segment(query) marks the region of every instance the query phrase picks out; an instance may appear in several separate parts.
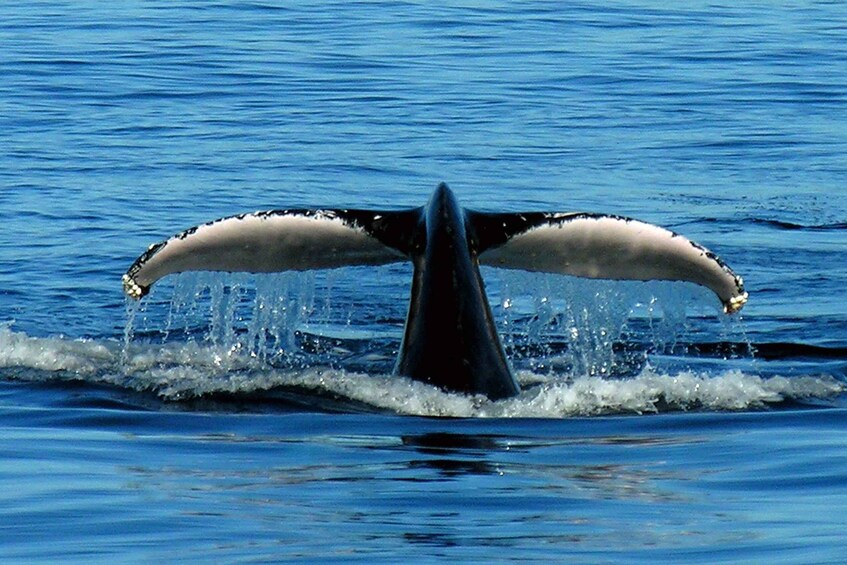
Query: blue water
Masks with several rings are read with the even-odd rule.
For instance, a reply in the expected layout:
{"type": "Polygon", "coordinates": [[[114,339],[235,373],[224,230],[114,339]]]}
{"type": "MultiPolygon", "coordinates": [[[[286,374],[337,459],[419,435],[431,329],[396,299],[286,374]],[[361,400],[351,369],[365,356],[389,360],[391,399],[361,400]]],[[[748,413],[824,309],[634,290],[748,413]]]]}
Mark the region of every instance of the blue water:
{"type": "Polygon", "coordinates": [[[0,562],[377,562],[417,561],[623,563],[847,563],[847,192],[847,8],[840,2],[714,4],[646,2],[430,3],[94,2],[0,3],[0,493],[0,562]],[[448,182],[466,206],[487,210],[584,210],[628,215],[672,228],[718,252],[745,280],[751,301],[739,316],[727,319],[710,293],[678,283],[619,283],[485,270],[491,304],[525,393],[500,403],[446,393],[388,375],[400,339],[411,270],[407,265],[267,276],[183,275],[161,282],[137,309],[121,295],[120,276],[145,247],[182,229],[217,217],[269,207],[419,207],[440,180],[448,182]]]}

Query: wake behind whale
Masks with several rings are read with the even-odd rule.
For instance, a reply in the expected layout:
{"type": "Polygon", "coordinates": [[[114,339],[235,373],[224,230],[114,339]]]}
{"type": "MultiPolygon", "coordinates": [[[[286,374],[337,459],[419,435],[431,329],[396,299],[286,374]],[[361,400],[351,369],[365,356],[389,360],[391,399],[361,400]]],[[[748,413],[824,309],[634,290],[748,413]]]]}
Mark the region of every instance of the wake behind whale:
{"type": "Polygon", "coordinates": [[[309,362],[289,362],[260,357],[235,344],[247,334],[233,330],[229,342],[201,337],[186,340],[139,338],[128,344],[118,340],[92,340],[32,337],[6,326],[0,327],[0,371],[6,379],[35,387],[73,387],[73,394],[60,392],[60,402],[84,402],[90,406],[201,411],[252,412],[304,411],[381,412],[416,416],[561,418],[565,417],[688,411],[733,411],[785,406],[844,406],[847,385],[834,377],[814,372],[786,377],[772,371],[757,371],[751,358],[730,360],[690,359],[668,366],[668,360],[659,358],[628,366],[626,374],[608,374],[608,351],[571,351],[576,357],[594,357],[594,374],[585,373],[574,364],[554,365],[550,357],[538,357],[534,370],[528,360],[517,360],[516,378],[522,389],[518,396],[494,401],[484,396],[447,392],[438,387],[378,370],[392,350],[367,350],[367,359],[348,365],[339,359],[372,341],[364,337],[333,338],[336,359],[315,354],[309,362]]]}

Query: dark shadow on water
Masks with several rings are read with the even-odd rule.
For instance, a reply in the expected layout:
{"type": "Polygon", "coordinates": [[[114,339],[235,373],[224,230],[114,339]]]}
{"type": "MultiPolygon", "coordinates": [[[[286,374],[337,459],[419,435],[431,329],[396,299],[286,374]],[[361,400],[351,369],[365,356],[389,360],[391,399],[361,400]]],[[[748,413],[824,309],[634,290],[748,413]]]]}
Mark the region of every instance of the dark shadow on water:
{"type": "Polygon", "coordinates": [[[465,475],[489,475],[498,473],[497,467],[485,459],[488,453],[504,449],[501,439],[495,436],[462,434],[441,432],[416,435],[402,435],[401,440],[404,448],[411,448],[417,452],[431,457],[409,460],[408,465],[412,470],[429,469],[436,471],[443,478],[453,478],[465,475]]]}

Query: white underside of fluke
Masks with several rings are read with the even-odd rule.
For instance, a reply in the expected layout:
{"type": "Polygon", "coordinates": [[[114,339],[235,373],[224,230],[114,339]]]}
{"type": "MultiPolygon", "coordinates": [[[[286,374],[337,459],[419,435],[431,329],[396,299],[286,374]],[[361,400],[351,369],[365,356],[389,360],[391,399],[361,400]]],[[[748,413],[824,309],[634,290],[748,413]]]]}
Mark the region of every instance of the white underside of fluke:
{"type": "Polygon", "coordinates": [[[557,273],[589,278],[628,280],[664,280],[689,281],[709,288],[720,298],[727,313],[738,311],[748,299],[743,289],[743,281],[712,253],[682,236],[663,228],[636,220],[614,216],[579,214],[550,214],[548,223],[534,227],[511,238],[505,243],[480,255],[480,264],[520,270],[557,273]]]}
{"type": "MultiPolygon", "coordinates": [[[[290,270],[324,269],[355,265],[377,265],[408,259],[408,253],[385,243],[342,210],[275,210],[224,218],[185,231],[153,246],[136,261],[123,277],[124,290],[131,298],[141,298],[153,283],[168,274],[187,271],[276,272],[290,270]]],[[[664,280],[687,281],[709,288],[719,297],[727,314],[741,309],[748,299],[741,279],[713,253],[688,239],[664,228],[636,220],[617,216],[579,213],[533,214],[539,217],[513,233],[505,233],[504,242],[480,251],[480,264],[511,269],[557,273],[582,277],[627,280],[664,280]]],[[[412,231],[415,226],[395,225],[395,229],[412,231]]],[[[368,221],[380,221],[380,213],[373,213],[368,221]]]]}
{"type": "Polygon", "coordinates": [[[405,255],[375,239],[363,229],[344,220],[331,211],[273,211],[241,215],[219,220],[190,229],[154,246],[138,259],[123,278],[125,293],[134,298],[140,298],[153,283],[169,274],[188,271],[220,271],[257,273],[334,268],[351,265],[378,265],[405,259],[405,255]]]}

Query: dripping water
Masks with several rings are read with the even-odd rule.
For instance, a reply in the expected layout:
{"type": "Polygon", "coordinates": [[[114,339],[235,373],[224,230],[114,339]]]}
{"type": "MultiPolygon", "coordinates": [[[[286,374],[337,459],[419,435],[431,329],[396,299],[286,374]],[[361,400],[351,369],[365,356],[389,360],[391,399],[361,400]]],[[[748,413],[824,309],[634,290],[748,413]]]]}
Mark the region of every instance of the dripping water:
{"type": "MultiPolygon", "coordinates": [[[[157,289],[157,298],[139,307],[128,308],[124,342],[124,358],[135,334],[165,342],[179,340],[208,346],[218,365],[237,358],[252,360],[256,366],[300,368],[319,366],[343,368],[353,359],[356,369],[371,373],[387,373],[399,347],[407,299],[407,272],[396,267],[340,269],[322,272],[291,272],[268,275],[206,273],[185,273],[172,278],[171,288],[157,289]],[[367,364],[377,358],[381,363],[367,364]]],[[[634,375],[650,364],[681,361],[676,353],[701,340],[735,343],[734,351],[754,351],[738,317],[727,318],[710,292],[687,283],[601,281],[487,268],[483,270],[495,318],[509,358],[518,371],[572,380],[584,376],[619,378],[634,375]]]]}

